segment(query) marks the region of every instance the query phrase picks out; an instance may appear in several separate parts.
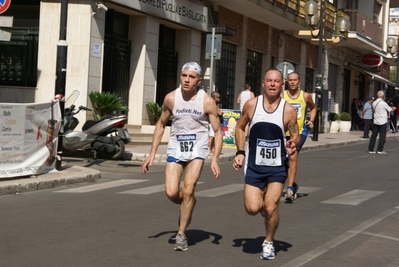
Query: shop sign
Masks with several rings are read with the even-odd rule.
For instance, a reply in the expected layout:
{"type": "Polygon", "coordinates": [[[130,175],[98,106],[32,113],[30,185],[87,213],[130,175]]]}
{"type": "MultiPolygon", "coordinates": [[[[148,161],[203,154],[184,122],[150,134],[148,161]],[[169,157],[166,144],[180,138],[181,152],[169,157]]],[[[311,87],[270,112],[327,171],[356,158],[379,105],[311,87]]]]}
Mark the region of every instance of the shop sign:
{"type": "Polygon", "coordinates": [[[118,4],[138,10],[142,12],[157,16],[157,17],[165,19],[187,26],[203,31],[208,31],[208,8],[204,6],[193,3],[187,0],[110,0],[110,2],[118,3],[118,4]]]}
{"type": "Polygon", "coordinates": [[[0,14],[4,13],[9,7],[11,3],[11,0],[0,0],[0,14]]]}
{"type": "Polygon", "coordinates": [[[363,64],[369,67],[376,67],[380,66],[383,62],[383,60],[382,56],[377,55],[373,54],[365,54],[367,55],[363,55],[361,59],[362,64],[363,64]]]}

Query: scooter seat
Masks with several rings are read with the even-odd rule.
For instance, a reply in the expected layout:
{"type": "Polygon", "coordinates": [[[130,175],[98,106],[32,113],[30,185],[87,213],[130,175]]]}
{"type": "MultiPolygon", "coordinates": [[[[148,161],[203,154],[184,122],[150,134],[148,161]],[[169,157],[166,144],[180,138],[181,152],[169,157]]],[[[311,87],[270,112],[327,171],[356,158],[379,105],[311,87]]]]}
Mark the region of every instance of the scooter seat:
{"type": "MultiPolygon", "coordinates": [[[[97,124],[107,119],[116,118],[120,117],[121,115],[114,114],[106,114],[99,120],[87,120],[83,126],[82,129],[84,131],[88,130],[90,128],[96,124],[97,124]]],[[[126,116],[124,115],[122,115],[122,116],[126,116]]]]}

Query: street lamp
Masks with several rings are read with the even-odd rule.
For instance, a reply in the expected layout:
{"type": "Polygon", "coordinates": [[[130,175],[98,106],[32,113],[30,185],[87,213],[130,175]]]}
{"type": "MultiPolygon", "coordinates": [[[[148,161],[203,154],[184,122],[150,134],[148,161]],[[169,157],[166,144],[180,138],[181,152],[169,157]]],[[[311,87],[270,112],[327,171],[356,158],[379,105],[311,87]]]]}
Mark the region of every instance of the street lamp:
{"type": "Polygon", "coordinates": [[[398,37],[398,41],[394,39],[396,38],[390,37],[388,37],[386,41],[387,47],[388,52],[391,54],[392,58],[395,56],[397,57],[396,62],[397,63],[396,70],[396,83],[395,90],[399,90],[399,61],[397,55],[398,46],[399,42],[399,35],[398,37]]]}
{"type": "Polygon", "coordinates": [[[399,90],[399,63],[397,49],[398,51],[399,41],[399,36],[397,36],[397,40],[396,40],[392,37],[388,37],[386,41],[387,47],[388,52],[391,54],[392,58],[396,55],[396,75],[395,80],[396,78],[395,88],[394,88],[396,92],[395,93],[395,98],[394,102],[396,107],[398,103],[398,96],[397,94],[399,90]]]}
{"type": "MultiPolygon", "coordinates": [[[[323,70],[322,66],[323,62],[322,49],[323,43],[323,39],[328,42],[324,35],[326,15],[325,10],[325,0],[320,0],[319,3],[312,0],[306,2],[304,9],[306,15],[305,18],[306,23],[310,26],[311,30],[312,37],[317,38],[318,36],[318,59],[317,63],[316,86],[316,96],[315,103],[317,108],[317,112],[314,124],[313,133],[313,141],[318,141],[319,125],[319,117],[321,109],[322,102],[323,78],[323,70]],[[318,33],[314,35],[313,31],[318,29],[318,33]]],[[[333,35],[333,37],[339,37],[339,42],[344,35],[348,31],[350,27],[350,23],[348,19],[344,17],[340,16],[339,17],[336,12],[335,26],[337,34],[333,35]]]]}

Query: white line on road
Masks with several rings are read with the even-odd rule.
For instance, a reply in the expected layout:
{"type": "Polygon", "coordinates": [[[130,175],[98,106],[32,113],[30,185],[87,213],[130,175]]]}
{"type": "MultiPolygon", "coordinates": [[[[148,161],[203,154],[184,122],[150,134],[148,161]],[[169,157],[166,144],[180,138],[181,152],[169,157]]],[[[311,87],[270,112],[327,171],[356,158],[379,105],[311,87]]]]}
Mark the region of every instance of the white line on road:
{"type": "Polygon", "coordinates": [[[232,184],[215,188],[198,192],[194,195],[196,196],[203,197],[217,197],[219,196],[237,192],[239,191],[243,191],[244,185],[240,183],[241,184],[232,184]]]}
{"type": "MultiPolygon", "coordinates": [[[[148,187],[136,189],[120,192],[117,194],[132,194],[147,195],[155,193],[164,192],[165,190],[165,185],[163,184],[159,185],[151,186],[148,187]]],[[[199,184],[205,183],[203,182],[197,182],[197,186],[199,184]]],[[[181,184],[182,186],[182,183],[181,184]]]]}
{"type": "Polygon", "coordinates": [[[373,233],[365,231],[360,233],[366,235],[367,235],[375,237],[384,238],[382,239],[387,239],[395,241],[398,241],[399,243],[399,238],[397,238],[389,236],[378,234],[373,233]]]}
{"type": "Polygon", "coordinates": [[[321,203],[328,204],[332,204],[353,205],[357,205],[363,202],[379,195],[386,192],[382,191],[378,191],[362,190],[354,190],[349,192],[330,199],[322,202],[321,203]]]}
{"type": "Polygon", "coordinates": [[[328,251],[333,248],[341,244],[355,236],[361,233],[366,229],[376,224],[382,220],[399,211],[398,210],[390,209],[371,219],[357,226],[343,234],[335,238],[316,248],[301,256],[282,266],[283,267],[299,267],[309,262],[328,251]]]}
{"type": "Polygon", "coordinates": [[[84,193],[89,192],[106,189],[116,187],[143,182],[149,181],[147,180],[127,179],[122,179],[120,180],[119,180],[92,185],[75,188],[68,189],[59,191],[54,191],[57,193],[84,193]]]}

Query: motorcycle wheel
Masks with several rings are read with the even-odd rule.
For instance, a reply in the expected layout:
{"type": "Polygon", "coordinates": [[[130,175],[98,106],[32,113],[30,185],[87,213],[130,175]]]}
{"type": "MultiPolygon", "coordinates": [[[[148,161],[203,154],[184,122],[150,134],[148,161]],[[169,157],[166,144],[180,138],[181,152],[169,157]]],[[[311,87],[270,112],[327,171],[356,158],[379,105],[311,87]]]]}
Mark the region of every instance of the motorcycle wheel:
{"type": "Polygon", "coordinates": [[[124,140],[118,140],[115,144],[116,153],[108,156],[112,159],[118,160],[116,159],[123,159],[125,152],[125,145],[123,141],[124,140]]]}

